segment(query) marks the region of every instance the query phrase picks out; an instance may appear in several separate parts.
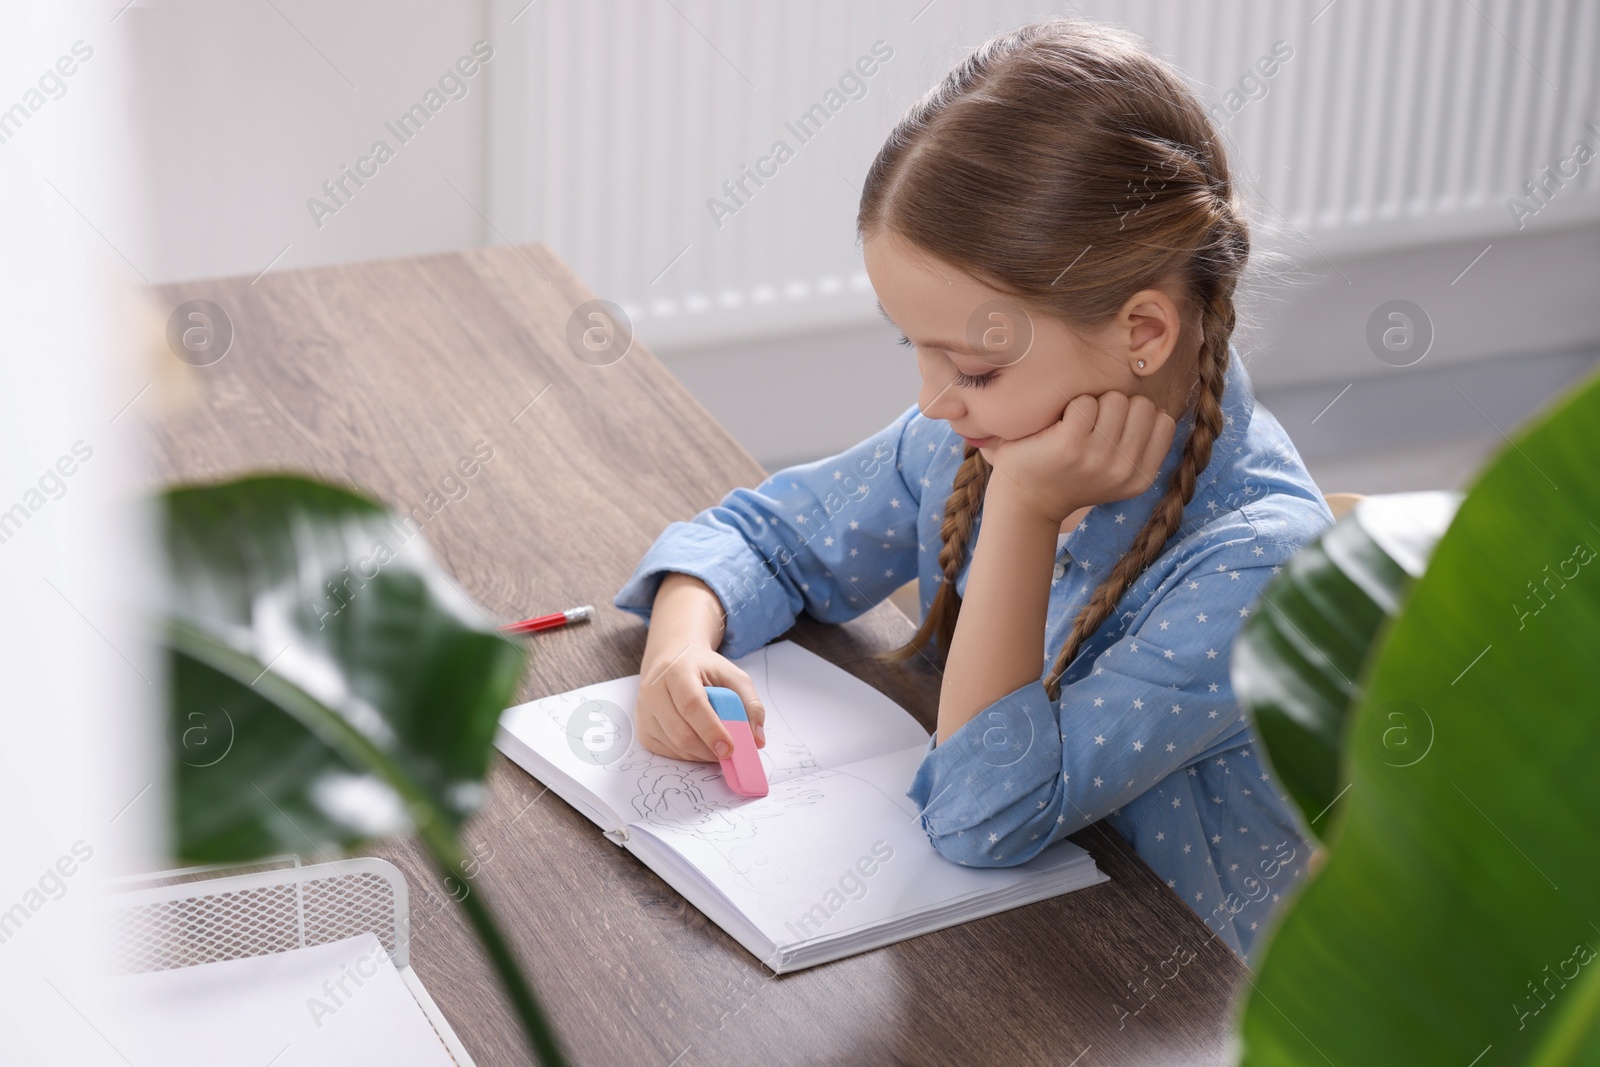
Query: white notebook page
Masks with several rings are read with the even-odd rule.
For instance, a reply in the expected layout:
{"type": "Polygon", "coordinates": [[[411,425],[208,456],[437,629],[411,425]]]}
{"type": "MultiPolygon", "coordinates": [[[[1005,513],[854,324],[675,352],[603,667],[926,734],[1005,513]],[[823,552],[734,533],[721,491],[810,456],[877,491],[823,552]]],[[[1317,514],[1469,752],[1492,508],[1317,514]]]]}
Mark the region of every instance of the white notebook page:
{"type": "Polygon", "coordinates": [[[670,823],[658,820],[640,828],[683,856],[778,948],[884,923],[898,917],[1001,892],[1044,871],[1088,857],[1075,843],[1062,839],[1028,862],[1012,867],[978,868],[951,863],[930,846],[914,802],[904,795],[922,758],[922,746],[913,747],[775,784],[767,797],[745,799],[719,810],[717,819],[670,823]]]}
{"type": "MultiPolygon", "coordinates": [[[[746,800],[726,786],[718,763],[673,760],[650,752],[639,744],[632,728],[639,687],[637,674],[517,705],[502,714],[497,745],[515,761],[517,746],[504,738],[508,733],[580,784],[626,822],[661,819],[671,822],[702,818],[714,822],[724,806],[746,800]]],[[[758,750],[770,784],[914,745],[925,746],[929,735],[910,714],[874,688],[791,641],[778,641],[733,662],[748,673],[766,709],[766,745],[758,750]]]]}

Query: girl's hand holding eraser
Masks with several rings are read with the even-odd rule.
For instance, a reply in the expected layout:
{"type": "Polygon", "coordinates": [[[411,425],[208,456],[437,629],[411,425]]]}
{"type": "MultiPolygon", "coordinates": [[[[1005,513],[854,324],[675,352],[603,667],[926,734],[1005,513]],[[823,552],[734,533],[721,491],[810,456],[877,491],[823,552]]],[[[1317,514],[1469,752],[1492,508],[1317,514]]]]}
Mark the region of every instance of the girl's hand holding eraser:
{"type": "Polygon", "coordinates": [[[723,635],[720,602],[706,584],[687,574],[675,573],[664,576],[656,602],[667,607],[650,631],[642,660],[635,723],[640,743],[650,751],[673,758],[705,762],[720,762],[736,757],[736,731],[757,749],[765,745],[764,725],[765,711],[749,675],[716,651],[723,635]],[[714,708],[710,689],[732,694],[745,718],[728,721],[714,708]]]}

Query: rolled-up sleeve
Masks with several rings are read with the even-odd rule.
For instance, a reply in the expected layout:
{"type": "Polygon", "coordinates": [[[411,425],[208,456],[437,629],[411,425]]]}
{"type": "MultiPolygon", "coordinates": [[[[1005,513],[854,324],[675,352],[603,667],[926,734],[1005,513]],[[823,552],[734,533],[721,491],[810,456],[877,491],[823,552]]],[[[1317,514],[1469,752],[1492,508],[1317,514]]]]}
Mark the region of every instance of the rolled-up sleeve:
{"type": "Polygon", "coordinates": [[[1228,656],[1234,636],[1253,608],[1281,553],[1254,557],[1253,546],[1236,544],[1183,567],[1163,584],[1147,612],[1123,635],[1096,655],[1093,669],[1061,687],[1059,701],[1050,702],[1041,676],[987,706],[940,744],[932,737],[907,794],[921,810],[921,825],[934,847],[949,860],[971,866],[1008,866],[1026,862],[1056,840],[1117,810],[1239,728],[1241,715],[1229,681],[1228,656]],[[1245,555],[1255,564],[1234,566],[1245,555]]]}
{"type": "Polygon", "coordinates": [[[648,622],[661,578],[670,571],[692,574],[716,593],[725,613],[722,655],[737,659],[788,631],[802,610],[823,622],[844,622],[859,615],[917,576],[920,472],[909,469],[912,462],[926,464],[921,449],[909,454],[905,446],[908,429],[927,427],[914,404],[886,428],[838,455],[777,471],[754,489],[739,487],[688,521],[671,522],[646,552],[612,603],[648,622]]]}

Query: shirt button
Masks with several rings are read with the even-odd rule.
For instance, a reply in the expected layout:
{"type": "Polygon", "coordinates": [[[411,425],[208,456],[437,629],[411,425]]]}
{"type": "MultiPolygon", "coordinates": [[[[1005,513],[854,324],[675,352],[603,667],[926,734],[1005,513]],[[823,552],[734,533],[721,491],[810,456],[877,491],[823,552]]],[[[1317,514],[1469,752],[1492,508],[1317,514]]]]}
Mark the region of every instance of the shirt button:
{"type": "Polygon", "coordinates": [[[1053,570],[1053,577],[1056,579],[1060,579],[1065,572],[1066,568],[1065,562],[1057,561],[1053,570]]]}

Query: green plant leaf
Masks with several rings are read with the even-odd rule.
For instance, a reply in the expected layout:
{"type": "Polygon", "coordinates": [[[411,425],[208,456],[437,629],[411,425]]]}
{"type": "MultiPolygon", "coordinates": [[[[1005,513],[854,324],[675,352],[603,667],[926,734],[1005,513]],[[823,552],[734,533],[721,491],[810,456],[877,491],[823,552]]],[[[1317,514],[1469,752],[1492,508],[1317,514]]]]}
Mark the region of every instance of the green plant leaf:
{"type": "Polygon", "coordinates": [[[1376,651],[1362,698],[1347,728],[1343,774],[1352,784],[1325,865],[1280,917],[1240,1021],[1244,1064],[1333,1063],[1505,1064],[1594,1062],[1600,1055],[1600,991],[1595,976],[1600,916],[1600,777],[1593,772],[1600,736],[1594,655],[1600,644],[1600,478],[1600,377],[1591,377],[1524,432],[1479,476],[1376,651]],[[1403,759],[1382,739],[1397,715],[1417,737],[1403,759]]]}
{"type": "Polygon", "coordinates": [[[173,697],[169,728],[176,760],[177,850],[185,861],[243,861],[283,850],[320,855],[439,818],[451,834],[477,804],[499,713],[509,703],[525,659],[522,649],[506,640],[438,566],[418,532],[375,502],[337,487],[296,477],[267,476],[166,492],[164,535],[169,576],[169,660],[173,697]]]}
{"type": "MultiPolygon", "coordinates": [[[[282,851],[321,853],[412,828],[443,874],[465,869],[457,834],[461,821],[477,807],[498,717],[509,702],[524,664],[524,649],[510,642],[448,578],[408,520],[344,489],[293,476],[267,476],[167,491],[163,532],[168,572],[169,734],[176,753],[177,853],[190,862],[239,862],[282,851]]],[[[542,1009],[479,892],[460,900],[518,1016],[534,1061],[552,1067],[566,1062],[542,1009]]]]}
{"type": "Polygon", "coordinates": [[[1453,515],[1460,494],[1408,493],[1367,499],[1297,554],[1263,592],[1263,606],[1242,629],[1230,658],[1230,674],[1238,700],[1253,717],[1275,772],[1312,832],[1325,836],[1338,819],[1330,810],[1348,782],[1338,776],[1347,712],[1361,693],[1360,674],[1385,623],[1394,616],[1408,588],[1453,515]]]}

